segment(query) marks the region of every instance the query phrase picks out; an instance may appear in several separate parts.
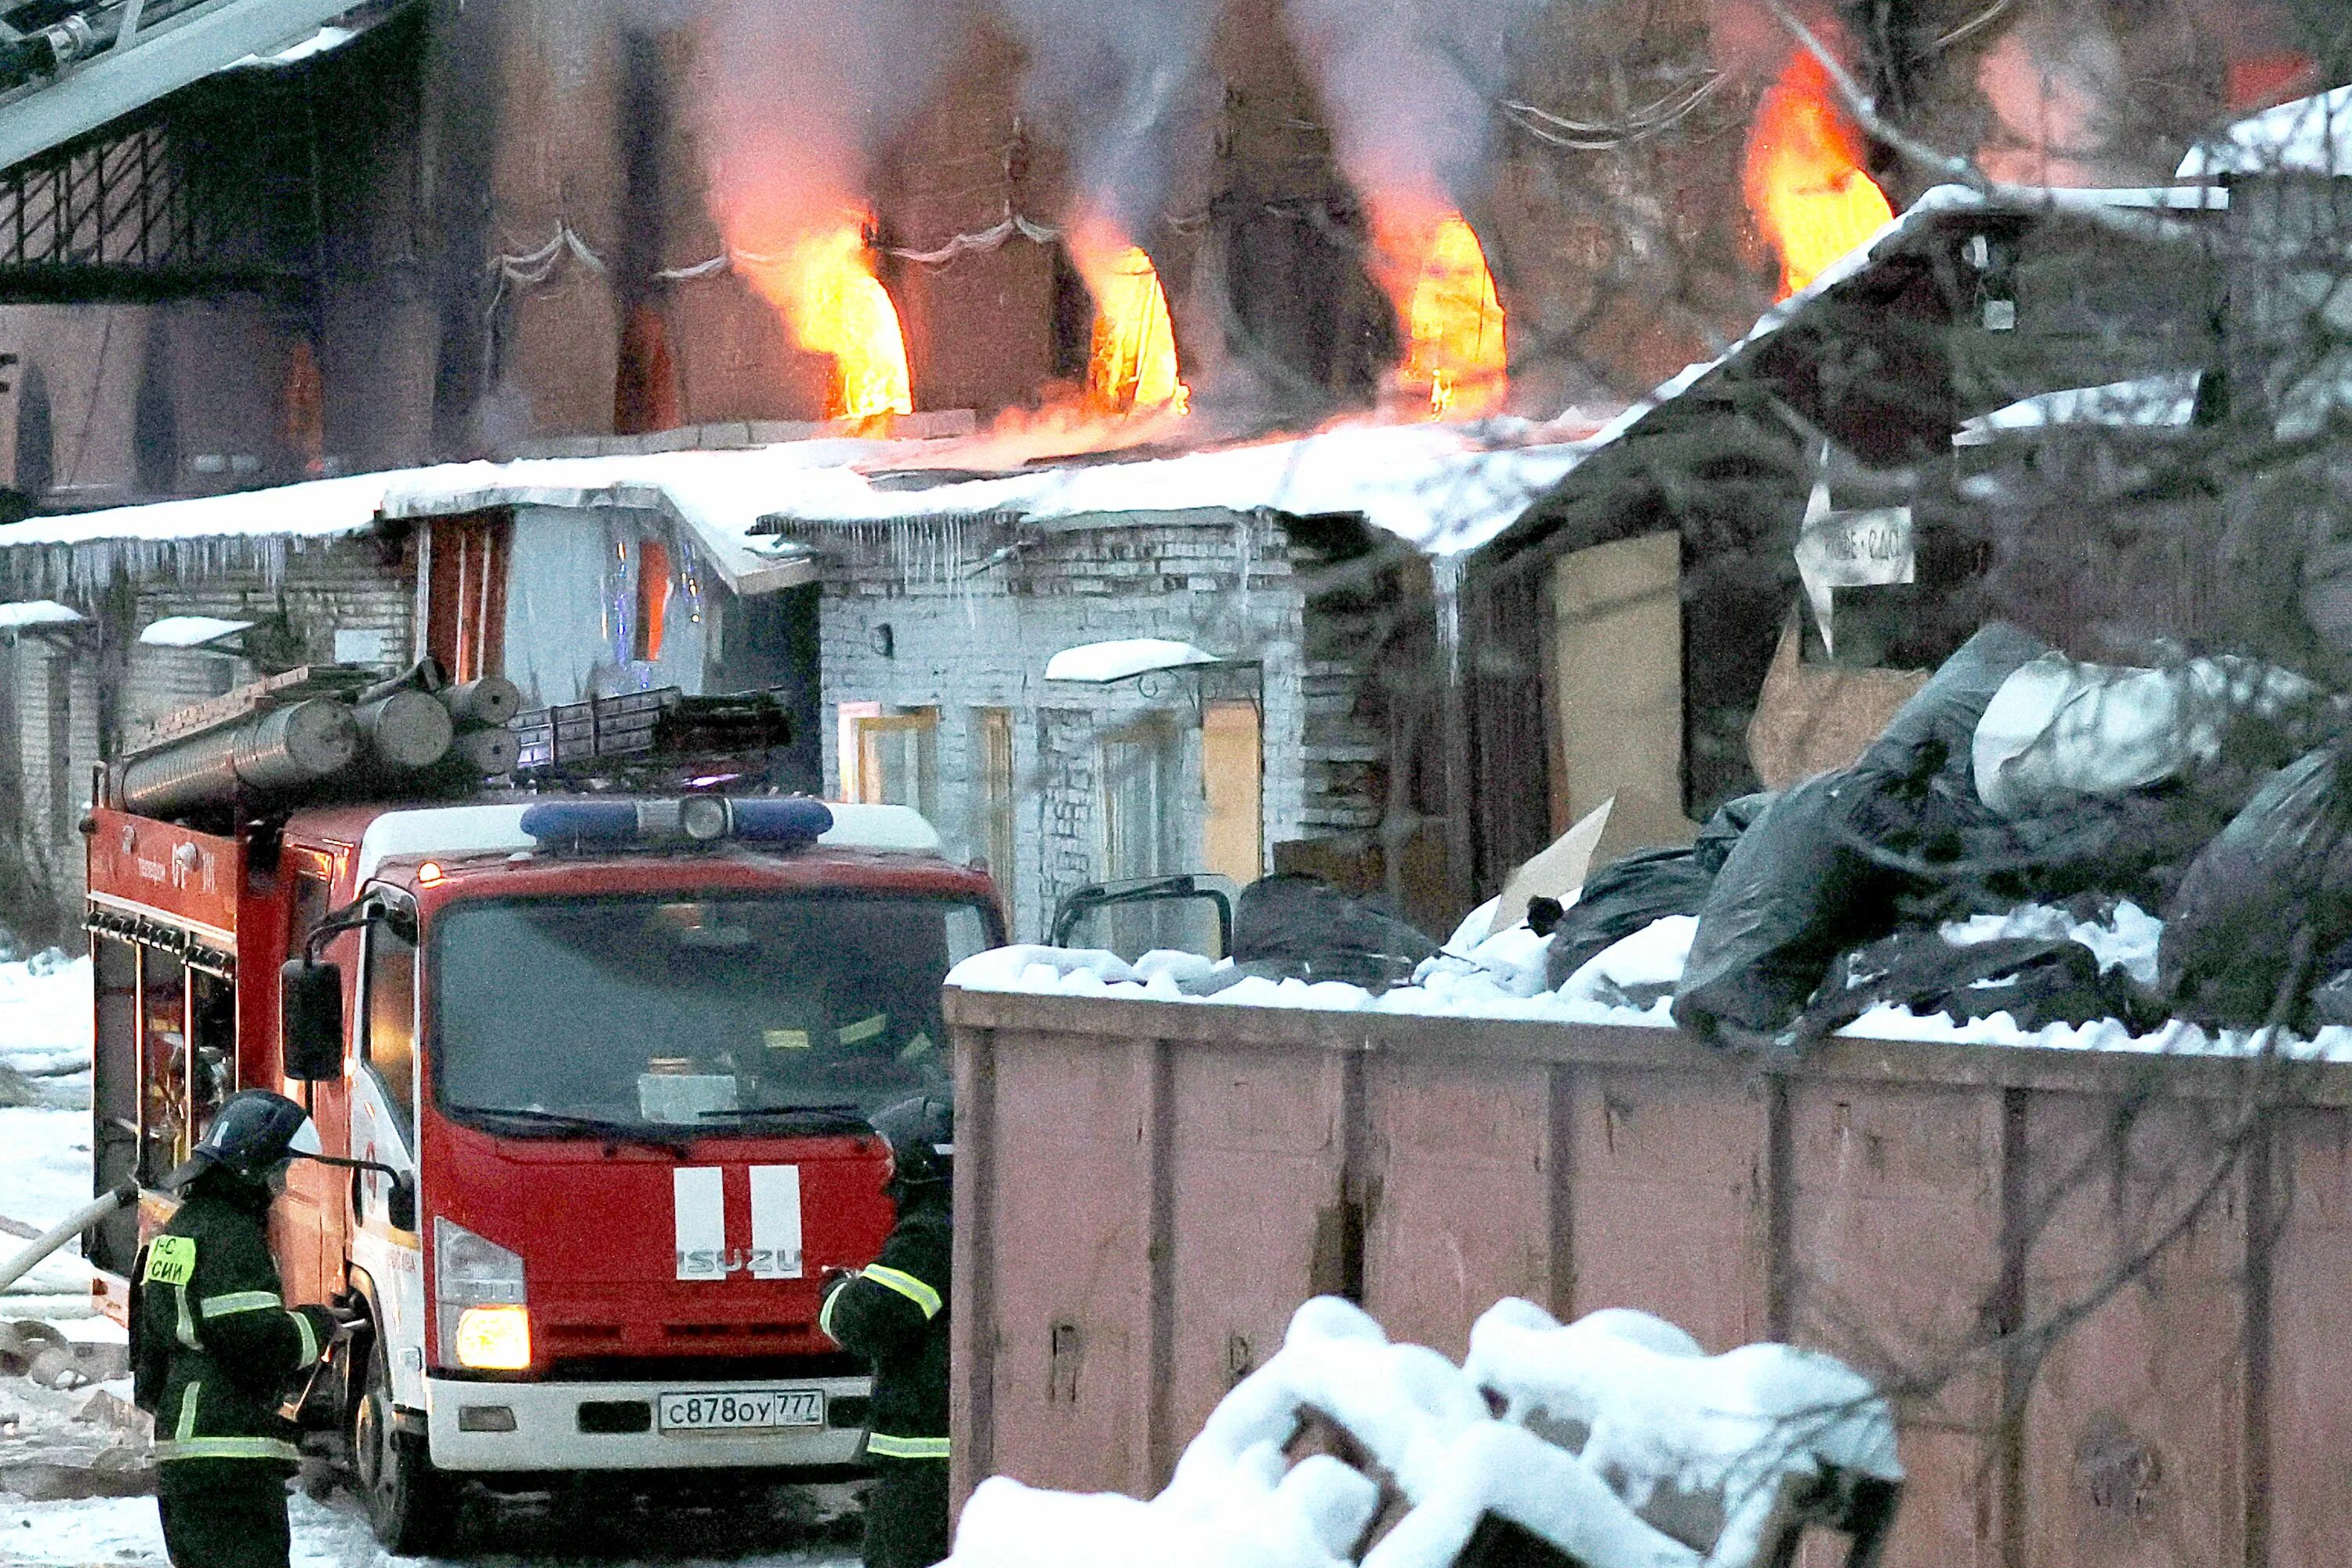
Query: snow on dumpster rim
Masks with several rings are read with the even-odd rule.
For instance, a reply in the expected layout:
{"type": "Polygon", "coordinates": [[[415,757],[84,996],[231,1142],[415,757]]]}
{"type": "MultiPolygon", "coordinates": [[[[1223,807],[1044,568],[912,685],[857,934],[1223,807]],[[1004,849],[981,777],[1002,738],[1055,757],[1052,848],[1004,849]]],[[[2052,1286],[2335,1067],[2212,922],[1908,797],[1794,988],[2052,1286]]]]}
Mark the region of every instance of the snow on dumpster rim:
{"type": "MultiPolygon", "coordinates": [[[[1192,952],[1154,952],[1131,963],[1107,951],[1016,944],[982,952],[956,964],[945,984],[970,992],[1467,1019],[1532,1024],[1601,1025],[1675,1030],[1668,995],[1641,1006],[1565,994],[1596,966],[1589,964],[1561,990],[1514,996],[1482,975],[1432,974],[1425,984],[1401,985],[1379,994],[1343,982],[1248,977],[1205,994],[1188,994],[1179,981],[1202,979],[1224,967],[1192,952]]],[[[2179,1018],[2141,1036],[2114,1018],[2025,1029],[2006,1011],[1969,1020],[1880,1004],[1835,1033],[1841,1037],[1878,1041],[1990,1046],[2043,1050],[2238,1058],[2270,1053],[2300,1062],[2352,1063],[2352,1028],[2329,1025],[2308,1036],[2236,1027],[2215,1030],[2179,1018]]],[[[2102,952],[2108,967],[2133,967],[2132,962],[2102,952]]],[[[1660,927],[1688,917],[1668,917],[1660,927]]]]}

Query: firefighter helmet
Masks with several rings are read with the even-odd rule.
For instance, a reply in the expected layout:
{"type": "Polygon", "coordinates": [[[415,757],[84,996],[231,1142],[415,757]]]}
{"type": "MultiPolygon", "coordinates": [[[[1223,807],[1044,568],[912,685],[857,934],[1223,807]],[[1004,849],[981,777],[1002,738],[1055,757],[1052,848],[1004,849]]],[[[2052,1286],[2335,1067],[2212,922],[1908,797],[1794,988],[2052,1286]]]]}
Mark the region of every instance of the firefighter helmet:
{"type": "Polygon", "coordinates": [[[953,1100],[943,1096],[919,1096],[897,1103],[874,1115],[871,1124],[888,1144],[892,1154],[894,1184],[908,1189],[946,1184],[951,1180],[954,1148],[953,1100]]]}
{"type": "Polygon", "coordinates": [[[271,1090],[247,1089],[231,1096],[223,1103],[188,1160],[165,1178],[164,1186],[174,1189],[184,1186],[207,1170],[217,1166],[250,1182],[264,1183],[276,1166],[298,1155],[319,1153],[321,1148],[316,1128],[302,1106],[271,1090]]]}

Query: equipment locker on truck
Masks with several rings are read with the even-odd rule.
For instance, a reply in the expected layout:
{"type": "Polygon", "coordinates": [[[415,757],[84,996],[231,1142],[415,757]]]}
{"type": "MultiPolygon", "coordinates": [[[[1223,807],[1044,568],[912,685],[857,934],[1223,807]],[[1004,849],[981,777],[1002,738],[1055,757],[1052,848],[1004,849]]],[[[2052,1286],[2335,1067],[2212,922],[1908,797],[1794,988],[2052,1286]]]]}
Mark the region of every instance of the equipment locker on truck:
{"type": "Polygon", "coordinates": [[[865,1119],[884,1105],[948,1085],[940,986],[950,965],[1001,937],[988,879],[945,858],[933,828],[912,810],[759,794],[760,760],[713,754],[741,707],[653,692],[515,721],[522,750],[563,793],[451,788],[452,757],[513,765],[516,746],[481,722],[501,704],[435,690],[457,719],[441,755],[402,771],[360,718],[349,744],[336,738],[373,697],[316,674],[238,705],[236,694],[107,774],[89,827],[89,924],[96,985],[96,1187],[136,1181],[142,1198],[98,1234],[99,1295],[118,1315],[137,1242],[171,1212],[156,1185],[238,1088],[281,1089],[309,1107],[332,1164],[299,1162],[271,1226],[288,1301],[362,1305],[368,1328],[299,1398],[305,1426],[343,1431],[379,1536],[399,1552],[429,1548],[446,1530],[459,1480],[539,1487],[562,1471],[838,1474],[856,1462],[869,1384],[817,1327],[822,1278],[872,1262],[892,1222],[887,1152],[865,1119]],[[689,742],[666,774],[664,736],[689,742]]]}

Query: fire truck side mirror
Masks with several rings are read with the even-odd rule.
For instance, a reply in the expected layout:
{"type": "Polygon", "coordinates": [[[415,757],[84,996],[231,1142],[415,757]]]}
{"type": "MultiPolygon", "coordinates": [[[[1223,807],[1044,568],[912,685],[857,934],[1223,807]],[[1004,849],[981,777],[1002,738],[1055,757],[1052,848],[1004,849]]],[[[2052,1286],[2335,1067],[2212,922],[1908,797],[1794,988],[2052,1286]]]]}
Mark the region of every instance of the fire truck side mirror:
{"type": "Polygon", "coordinates": [[[387,1190],[386,1218],[393,1229],[413,1234],[417,1230],[416,1200],[417,1194],[415,1178],[404,1172],[392,1178],[387,1190]]]}
{"type": "Polygon", "coordinates": [[[339,1078],[342,1070],[343,1043],[342,988],[340,970],[334,963],[295,959],[281,967],[281,1056],[286,1078],[309,1082],[339,1078]]]}

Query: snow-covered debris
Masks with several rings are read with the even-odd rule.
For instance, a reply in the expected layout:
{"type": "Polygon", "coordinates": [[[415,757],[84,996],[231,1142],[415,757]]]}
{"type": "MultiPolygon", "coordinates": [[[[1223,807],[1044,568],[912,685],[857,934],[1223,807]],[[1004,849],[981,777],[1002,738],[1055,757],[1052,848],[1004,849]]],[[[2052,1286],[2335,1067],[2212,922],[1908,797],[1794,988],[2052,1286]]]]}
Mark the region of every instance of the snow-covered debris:
{"type": "Polygon", "coordinates": [[[1147,1568],[1340,1568],[1371,1531],[1363,1568],[1444,1568],[1457,1560],[1485,1517],[1505,1520],[1591,1568],[1736,1568],[1759,1561],[1774,1521],[1785,1524],[1783,1479],[1847,1472],[1886,1483],[1900,1481],[1890,1418],[1865,1382],[1828,1358],[1768,1345],[1709,1360],[1680,1331],[1641,1313],[1604,1311],[1565,1330],[1528,1302],[1503,1301],[1480,1320],[1465,1368],[1423,1347],[1393,1343],[1360,1308],[1325,1297],[1298,1309],[1280,1352],[1234,1387],[1184,1453],[1167,1489],[1151,1500],[1048,1492],[1001,1477],[982,1482],[965,1509],[950,1563],[958,1568],[1076,1568],[1111,1563],[1147,1568]],[[1682,1540],[1638,1514],[1664,1486],[1718,1494],[1728,1503],[1682,1540]],[[1328,1425],[1363,1470],[1328,1452],[1292,1457],[1328,1425]],[[1507,1406],[1497,1419],[1484,1391],[1492,1389],[1507,1406]]]}
{"type": "Polygon", "coordinates": [[[1563,994],[1604,1005],[1648,1008],[1669,992],[1683,972],[1698,923],[1696,916],[1669,916],[1611,945],[1578,969],[1562,986],[1563,994]]]}
{"type": "Polygon", "coordinates": [[[2080,920],[2065,909],[2042,905],[2021,905],[2005,914],[1981,914],[1940,926],[1939,934],[1954,946],[1968,946],[1993,941],[2023,938],[2072,940],[2092,950],[2103,970],[2122,969],[2141,985],[2155,984],[2162,922],[2128,900],[2117,903],[2105,920],[2080,920]]]}
{"type": "Polygon", "coordinates": [[[1706,1562],[1713,1565],[1755,1562],[1788,1478],[1836,1474],[1889,1484],[1903,1480],[1892,1411],[1866,1380],[1830,1356],[1776,1343],[1752,1344],[1710,1359],[1681,1330],[1648,1314],[1620,1309],[1592,1313],[1565,1327],[1532,1301],[1507,1298],[1474,1324],[1465,1371],[1480,1386],[1503,1396],[1507,1421],[1540,1420],[1581,1436],[1582,1463],[1612,1482],[1633,1509],[1685,1521],[1696,1493],[1706,1497],[1696,1517],[1721,1519],[1706,1562]]]}
{"type": "Polygon", "coordinates": [[[200,616],[179,616],[164,617],[152,622],[141,632],[139,641],[147,646],[177,648],[199,648],[250,628],[253,622],[200,616]]]}

